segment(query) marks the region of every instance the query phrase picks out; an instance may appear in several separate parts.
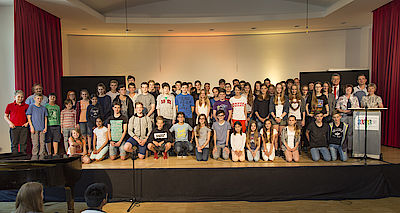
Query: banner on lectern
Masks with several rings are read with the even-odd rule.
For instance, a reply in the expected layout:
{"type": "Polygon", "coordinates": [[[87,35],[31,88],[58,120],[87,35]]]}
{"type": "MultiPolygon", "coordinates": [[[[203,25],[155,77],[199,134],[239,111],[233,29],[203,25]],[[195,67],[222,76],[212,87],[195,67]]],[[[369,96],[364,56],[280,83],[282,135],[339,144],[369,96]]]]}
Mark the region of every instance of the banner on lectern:
{"type": "MultiPolygon", "coordinates": [[[[367,120],[367,130],[374,130],[379,131],[380,129],[380,117],[377,115],[368,115],[367,120]]],[[[358,130],[365,130],[365,115],[355,115],[355,120],[354,118],[355,123],[354,124],[355,128],[353,129],[358,130]]]]}

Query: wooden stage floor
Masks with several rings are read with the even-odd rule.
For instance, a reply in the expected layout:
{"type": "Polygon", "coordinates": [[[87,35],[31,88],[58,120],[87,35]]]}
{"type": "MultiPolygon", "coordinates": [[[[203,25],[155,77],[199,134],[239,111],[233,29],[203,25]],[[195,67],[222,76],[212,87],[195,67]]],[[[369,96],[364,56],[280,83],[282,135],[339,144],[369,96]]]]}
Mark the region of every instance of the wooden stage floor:
{"type": "MultiPolygon", "coordinates": [[[[296,163],[293,162],[289,163],[278,156],[273,162],[266,162],[261,160],[258,162],[233,162],[230,160],[216,160],[209,158],[209,161],[197,162],[194,156],[189,156],[185,158],[170,157],[166,160],[160,158],[156,160],[151,156],[145,159],[135,161],[135,168],[139,169],[170,168],[222,168],[245,167],[287,167],[310,166],[341,166],[362,165],[365,163],[359,159],[351,158],[346,162],[343,162],[339,160],[328,162],[321,160],[317,162],[313,162],[309,155],[304,154],[300,156],[300,161],[296,163]]],[[[107,159],[100,162],[94,162],[90,164],[86,164],[82,165],[82,169],[128,169],[132,168],[132,160],[129,159],[124,161],[120,159],[114,160],[107,159]]],[[[383,146],[382,147],[383,158],[386,162],[368,159],[367,162],[368,165],[377,165],[391,163],[400,163],[400,149],[383,146]]]]}

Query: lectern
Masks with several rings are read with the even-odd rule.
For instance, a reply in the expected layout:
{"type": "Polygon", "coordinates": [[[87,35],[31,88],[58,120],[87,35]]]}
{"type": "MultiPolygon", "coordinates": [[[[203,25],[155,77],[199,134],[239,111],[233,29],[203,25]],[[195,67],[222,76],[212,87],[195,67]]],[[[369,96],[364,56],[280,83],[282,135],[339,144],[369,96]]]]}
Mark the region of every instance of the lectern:
{"type": "Polygon", "coordinates": [[[381,159],[381,110],[387,110],[387,108],[350,108],[353,112],[353,157],[366,157],[374,159],[381,159]]]}

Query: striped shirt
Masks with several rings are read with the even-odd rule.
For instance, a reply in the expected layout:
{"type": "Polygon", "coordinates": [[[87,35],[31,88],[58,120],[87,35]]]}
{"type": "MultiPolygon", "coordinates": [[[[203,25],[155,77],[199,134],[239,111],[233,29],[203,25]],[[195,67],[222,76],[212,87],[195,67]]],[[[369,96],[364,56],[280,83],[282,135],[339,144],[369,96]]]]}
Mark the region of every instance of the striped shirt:
{"type": "Polygon", "coordinates": [[[65,109],[61,111],[61,127],[64,128],[74,128],[76,123],[76,111],[74,109],[68,110],[69,109],[65,109]]]}

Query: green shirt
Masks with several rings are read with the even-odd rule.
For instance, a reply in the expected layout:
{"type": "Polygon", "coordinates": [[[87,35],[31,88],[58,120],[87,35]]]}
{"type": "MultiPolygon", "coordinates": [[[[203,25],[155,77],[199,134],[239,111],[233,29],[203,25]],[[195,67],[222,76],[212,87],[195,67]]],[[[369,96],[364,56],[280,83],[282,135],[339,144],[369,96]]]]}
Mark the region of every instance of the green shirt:
{"type": "Polygon", "coordinates": [[[60,107],[57,105],[51,106],[53,105],[47,104],[45,106],[48,112],[48,126],[55,126],[60,125],[60,107]]]}

